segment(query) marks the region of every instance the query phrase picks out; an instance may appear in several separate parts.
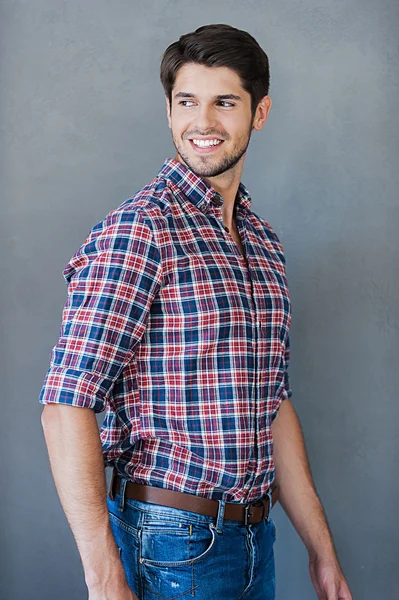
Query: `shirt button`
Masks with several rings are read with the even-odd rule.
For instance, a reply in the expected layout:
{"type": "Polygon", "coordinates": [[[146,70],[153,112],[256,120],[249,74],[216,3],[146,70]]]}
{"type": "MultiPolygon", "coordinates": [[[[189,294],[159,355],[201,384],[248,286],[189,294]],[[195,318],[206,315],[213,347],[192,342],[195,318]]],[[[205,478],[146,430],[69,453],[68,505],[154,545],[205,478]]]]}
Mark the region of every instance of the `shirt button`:
{"type": "Polygon", "coordinates": [[[215,194],[212,198],[213,203],[218,206],[221,206],[223,203],[223,199],[216,195],[215,194]]]}

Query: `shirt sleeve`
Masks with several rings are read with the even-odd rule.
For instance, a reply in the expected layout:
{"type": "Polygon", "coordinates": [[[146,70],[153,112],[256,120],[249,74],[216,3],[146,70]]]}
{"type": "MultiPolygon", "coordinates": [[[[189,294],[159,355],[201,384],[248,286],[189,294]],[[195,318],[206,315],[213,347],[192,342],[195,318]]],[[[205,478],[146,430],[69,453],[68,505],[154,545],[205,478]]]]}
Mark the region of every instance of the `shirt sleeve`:
{"type": "Polygon", "coordinates": [[[63,310],[60,337],[50,354],[50,367],[47,373],[38,399],[42,404],[57,403],[92,408],[97,412],[103,411],[107,397],[120,373],[131,358],[144,333],[151,304],[161,285],[162,277],[161,257],[148,218],[137,208],[135,211],[122,211],[109,213],[103,222],[93,228],[86,240],[64,269],[63,275],[68,285],[67,301],[63,310]]]}
{"type": "MultiPolygon", "coordinates": [[[[275,396],[273,400],[271,419],[273,421],[277,415],[278,410],[282,402],[286,399],[292,397],[292,391],[290,383],[290,379],[288,369],[290,361],[290,336],[288,331],[285,337],[286,342],[285,343],[284,352],[282,356],[283,366],[283,377],[279,377],[280,380],[275,391],[275,396]]],[[[279,238],[274,230],[268,222],[264,218],[262,221],[266,228],[268,237],[273,241],[274,248],[285,270],[286,260],[284,250],[279,238]]]]}
{"type": "Polygon", "coordinates": [[[292,396],[292,391],[290,383],[290,379],[288,371],[290,360],[290,337],[288,334],[287,338],[285,350],[284,355],[284,382],[282,394],[282,399],[291,398],[292,396]]]}
{"type": "Polygon", "coordinates": [[[290,337],[288,333],[286,340],[286,342],[283,360],[284,362],[284,372],[282,384],[278,387],[275,398],[274,398],[272,415],[271,420],[274,421],[281,404],[285,399],[292,397],[292,391],[290,383],[290,379],[288,369],[290,361],[290,337]]]}

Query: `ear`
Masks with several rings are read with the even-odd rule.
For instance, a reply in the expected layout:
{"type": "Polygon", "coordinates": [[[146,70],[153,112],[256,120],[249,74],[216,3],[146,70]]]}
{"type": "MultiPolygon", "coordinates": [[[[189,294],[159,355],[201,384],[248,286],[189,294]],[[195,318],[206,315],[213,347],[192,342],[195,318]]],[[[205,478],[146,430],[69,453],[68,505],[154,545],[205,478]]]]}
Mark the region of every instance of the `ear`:
{"type": "Polygon", "coordinates": [[[168,97],[165,96],[166,103],[167,115],[168,123],[170,129],[171,127],[171,109],[168,97]]]}
{"type": "Polygon", "coordinates": [[[258,104],[255,114],[253,128],[257,130],[261,130],[266,122],[272,105],[272,99],[268,96],[264,96],[258,104]]]}

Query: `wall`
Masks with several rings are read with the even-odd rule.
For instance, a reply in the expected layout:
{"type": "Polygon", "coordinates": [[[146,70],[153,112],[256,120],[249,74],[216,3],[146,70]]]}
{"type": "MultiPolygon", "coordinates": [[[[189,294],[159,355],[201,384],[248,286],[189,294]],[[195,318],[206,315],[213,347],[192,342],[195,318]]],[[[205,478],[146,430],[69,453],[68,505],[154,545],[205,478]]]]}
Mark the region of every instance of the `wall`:
{"type": "MultiPolygon", "coordinates": [[[[398,3],[394,0],[287,1],[283,3],[251,1],[154,2],[88,0],[83,3],[11,0],[0,2],[1,86],[0,125],[2,297],[2,377],[1,494],[1,599],[70,600],[87,597],[79,556],[54,488],[40,423],[41,405],[36,401],[48,366],[49,354],[58,336],[66,290],[61,271],[94,224],[153,178],[167,156],[174,156],[158,72],[162,51],[182,34],[208,23],[226,22],[251,32],[270,56],[272,109],[266,128],[253,134],[242,178],[253,194],[253,208],[272,224],[284,245],[293,307],[291,373],[293,400],[302,423],[316,487],[325,507],[343,568],[356,600],[399,598],[397,543],[399,534],[397,465],[399,457],[398,424],[398,193],[398,3]]],[[[306,549],[280,506],[273,509],[277,528],[276,557],[278,600],[309,600],[316,597],[309,578],[306,549]]]]}

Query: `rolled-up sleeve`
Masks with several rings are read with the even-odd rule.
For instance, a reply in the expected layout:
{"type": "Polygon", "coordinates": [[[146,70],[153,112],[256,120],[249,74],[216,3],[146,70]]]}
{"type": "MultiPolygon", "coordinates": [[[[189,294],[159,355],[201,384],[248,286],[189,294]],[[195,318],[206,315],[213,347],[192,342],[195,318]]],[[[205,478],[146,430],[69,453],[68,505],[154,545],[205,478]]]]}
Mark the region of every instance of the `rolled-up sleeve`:
{"type": "Polygon", "coordinates": [[[283,361],[284,365],[283,376],[281,384],[277,388],[275,397],[273,401],[273,408],[271,418],[272,422],[276,418],[277,414],[282,402],[286,399],[292,397],[292,391],[290,383],[290,378],[288,370],[289,365],[290,361],[290,337],[288,333],[286,340],[286,343],[284,353],[283,361]]]}
{"type": "Polygon", "coordinates": [[[284,375],[283,396],[282,394],[283,399],[290,398],[292,397],[292,391],[290,383],[290,379],[288,369],[290,361],[290,337],[288,334],[287,338],[284,355],[284,375]]]}
{"type": "Polygon", "coordinates": [[[155,242],[150,219],[138,208],[134,210],[113,211],[98,225],[93,228],[86,240],[64,269],[63,274],[68,285],[67,300],[63,310],[60,337],[50,354],[50,367],[47,373],[38,400],[43,404],[55,403],[92,408],[98,413],[104,410],[106,400],[118,376],[134,354],[135,348],[143,336],[152,302],[161,287],[162,279],[161,255],[155,242]]]}

